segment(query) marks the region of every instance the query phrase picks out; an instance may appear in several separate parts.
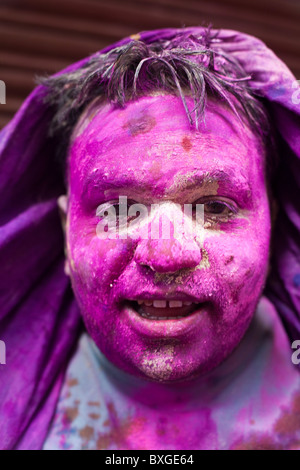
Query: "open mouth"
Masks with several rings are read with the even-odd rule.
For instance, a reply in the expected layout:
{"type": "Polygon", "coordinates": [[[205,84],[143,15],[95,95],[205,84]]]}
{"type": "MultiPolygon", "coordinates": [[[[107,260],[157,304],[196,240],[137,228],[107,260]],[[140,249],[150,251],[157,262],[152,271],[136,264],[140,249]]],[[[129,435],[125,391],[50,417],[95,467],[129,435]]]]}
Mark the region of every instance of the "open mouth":
{"type": "Polygon", "coordinates": [[[190,301],[170,300],[137,300],[130,303],[132,308],[142,317],[149,320],[172,320],[181,319],[191,315],[196,311],[198,311],[200,307],[204,305],[204,304],[195,303],[190,301]]]}

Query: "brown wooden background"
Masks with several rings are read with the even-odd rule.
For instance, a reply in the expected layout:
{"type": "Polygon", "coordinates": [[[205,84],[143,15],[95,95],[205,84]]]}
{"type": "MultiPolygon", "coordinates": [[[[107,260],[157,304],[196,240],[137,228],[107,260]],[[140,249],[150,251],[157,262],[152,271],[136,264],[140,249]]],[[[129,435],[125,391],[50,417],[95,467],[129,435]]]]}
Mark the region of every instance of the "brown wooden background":
{"type": "Polygon", "coordinates": [[[33,88],[35,74],[54,73],[69,64],[98,50],[122,37],[147,29],[213,24],[216,28],[231,28],[258,36],[288,64],[296,76],[300,80],[300,0],[121,0],[0,0],[0,80],[5,81],[7,88],[7,103],[0,106],[0,129],[4,126],[17,110],[24,99],[33,88]]]}

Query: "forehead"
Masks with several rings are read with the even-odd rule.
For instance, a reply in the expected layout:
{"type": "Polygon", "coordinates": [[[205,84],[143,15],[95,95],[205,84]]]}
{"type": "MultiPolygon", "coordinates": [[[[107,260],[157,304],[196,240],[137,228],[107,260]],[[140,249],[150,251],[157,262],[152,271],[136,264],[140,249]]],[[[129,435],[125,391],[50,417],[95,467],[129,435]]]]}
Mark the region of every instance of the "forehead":
{"type": "MultiPolygon", "coordinates": [[[[167,95],[157,95],[140,98],[136,101],[128,103],[125,109],[117,109],[108,103],[99,107],[94,105],[86,112],[75,129],[69,159],[70,179],[75,175],[84,181],[94,173],[100,173],[113,180],[123,174],[148,178],[158,177],[162,172],[172,180],[175,174],[201,169],[205,172],[209,173],[217,169],[221,170],[242,172],[245,178],[251,178],[263,168],[263,151],[262,147],[250,129],[238,119],[231,110],[217,102],[210,100],[205,113],[205,120],[200,123],[198,130],[191,126],[182,102],[179,97],[167,95]]],[[[193,108],[193,100],[187,97],[187,105],[191,112],[193,108]]]]}

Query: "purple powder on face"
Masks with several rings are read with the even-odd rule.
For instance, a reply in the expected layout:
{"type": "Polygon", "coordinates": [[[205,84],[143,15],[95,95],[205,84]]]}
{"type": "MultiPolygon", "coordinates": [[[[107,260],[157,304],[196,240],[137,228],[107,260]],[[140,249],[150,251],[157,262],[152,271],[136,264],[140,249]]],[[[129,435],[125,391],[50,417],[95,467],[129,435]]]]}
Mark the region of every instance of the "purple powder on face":
{"type": "MultiPolygon", "coordinates": [[[[246,130],[230,110],[214,103],[207,107],[206,126],[211,133],[204,134],[191,129],[179,98],[167,95],[141,98],[127,105],[120,114],[110,105],[99,111],[78,138],[74,137],[74,147],[70,148],[69,173],[68,253],[73,288],[88,330],[99,348],[117,367],[140,377],[172,382],[196,376],[210,371],[225,359],[240,342],[252,318],[266,279],[270,236],[270,210],[264,179],[264,151],[251,131],[246,130]],[[126,195],[138,203],[149,202],[159,204],[175,204],[191,204],[197,201],[227,201],[228,205],[236,205],[238,209],[232,218],[219,216],[216,221],[208,218],[206,229],[200,229],[197,237],[179,240],[144,240],[135,235],[134,240],[101,240],[93,229],[95,218],[87,215],[95,202],[103,204],[115,199],[117,195],[126,195]],[[201,305],[201,311],[176,322],[154,322],[153,331],[150,322],[140,322],[128,304],[133,299],[143,298],[146,292],[152,299],[171,298],[185,295],[201,305]],[[155,122],[156,126],[144,132],[127,133],[128,122],[135,122],[155,122]],[[103,153],[86,151],[95,140],[112,142],[103,153]],[[91,179],[91,160],[97,172],[95,185],[91,179]],[[90,188],[82,199],[82,190],[88,180],[90,188]],[[151,172],[151,167],[154,163],[163,170],[151,172]],[[188,150],[182,146],[183,139],[189,142],[188,150]],[[221,175],[218,180],[214,175],[217,167],[221,175]],[[126,259],[123,248],[125,244],[128,248],[126,259]],[[229,256],[233,260],[231,264],[225,263],[229,256]],[[106,173],[103,181],[100,172],[106,173]],[[205,176],[202,186],[198,183],[205,176]],[[115,337],[123,339],[116,343],[115,337]]],[[[188,106],[192,107],[192,101],[187,99],[188,106]]]]}

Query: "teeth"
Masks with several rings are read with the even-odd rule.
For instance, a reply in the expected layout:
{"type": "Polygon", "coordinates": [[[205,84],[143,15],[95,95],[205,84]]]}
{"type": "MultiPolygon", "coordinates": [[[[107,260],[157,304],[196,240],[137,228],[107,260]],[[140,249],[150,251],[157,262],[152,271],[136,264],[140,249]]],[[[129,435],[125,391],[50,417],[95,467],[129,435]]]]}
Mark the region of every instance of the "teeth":
{"type": "Polygon", "coordinates": [[[148,300],[138,300],[138,305],[143,305],[150,306],[156,308],[180,308],[184,305],[185,306],[190,306],[194,303],[190,301],[185,301],[183,302],[179,300],[173,300],[169,301],[163,300],[152,300],[154,301],[148,300]]]}
{"type": "Polygon", "coordinates": [[[156,308],[166,308],[167,306],[167,301],[161,300],[156,300],[153,302],[153,306],[156,308]]]}

